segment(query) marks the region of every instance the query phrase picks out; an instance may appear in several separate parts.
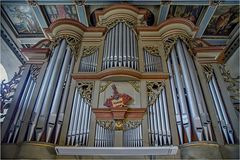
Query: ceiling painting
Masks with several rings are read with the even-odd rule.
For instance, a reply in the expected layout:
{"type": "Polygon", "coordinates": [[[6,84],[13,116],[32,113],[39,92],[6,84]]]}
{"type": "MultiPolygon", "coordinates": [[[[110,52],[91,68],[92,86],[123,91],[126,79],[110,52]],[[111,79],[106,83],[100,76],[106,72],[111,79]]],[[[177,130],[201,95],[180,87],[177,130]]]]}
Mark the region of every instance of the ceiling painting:
{"type": "Polygon", "coordinates": [[[42,34],[42,31],[36,19],[30,6],[24,5],[4,5],[3,8],[5,12],[9,18],[11,25],[15,28],[19,35],[20,34],[42,34]]]}
{"type": "Polygon", "coordinates": [[[239,6],[221,6],[217,8],[206,29],[204,35],[217,36],[228,36],[234,28],[239,22],[239,6]]]}
{"type": "Polygon", "coordinates": [[[73,19],[78,20],[78,16],[77,14],[76,7],[73,5],[45,5],[47,6],[43,6],[43,9],[47,16],[50,23],[51,23],[58,19],[65,18],[73,19]]]}
{"type": "Polygon", "coordinates": [[[200,14],[204,7],[202,6],[185,6],[175,5],[171,5],[169,11],[167,18],[168,20],[168,18],[179,17],[186,18],[193,22],[195,25],[198,19],[200,14]]]}

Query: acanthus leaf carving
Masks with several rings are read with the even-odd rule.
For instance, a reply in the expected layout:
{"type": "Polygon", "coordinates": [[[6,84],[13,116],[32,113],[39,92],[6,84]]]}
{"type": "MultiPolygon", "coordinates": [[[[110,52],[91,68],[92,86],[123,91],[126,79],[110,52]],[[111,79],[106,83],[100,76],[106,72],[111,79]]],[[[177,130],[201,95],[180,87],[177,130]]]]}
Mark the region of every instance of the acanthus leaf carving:
{"type": "Polygon", "coordinates": [[[147,81],[146,86],[147,84],[147,89],[148,101],[148,105],[150,105],[154,103],[158,97],[158,96],[161,92],[162,88],[163,90],[165,86],[165,81],[147,81]]]}
{"type": "Polygon", "coordinates": [[[92,95],[94,86],[94,82],[88,81],[81,81],[80,83],[79,81],[77,86],[79,90],[81,96],[86,99],[87,102],[90,106],[92,102],[92,95]]]}

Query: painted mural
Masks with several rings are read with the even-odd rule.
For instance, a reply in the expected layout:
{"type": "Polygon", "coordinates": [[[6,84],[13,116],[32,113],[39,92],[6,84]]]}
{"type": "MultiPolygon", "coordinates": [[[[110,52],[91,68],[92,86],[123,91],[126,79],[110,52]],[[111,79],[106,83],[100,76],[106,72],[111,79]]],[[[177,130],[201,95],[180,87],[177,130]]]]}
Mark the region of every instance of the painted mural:
{"type": "Polygon", "coordinates": [[[44,6],[44,9],[46,13],[48,18],[51,23],[58,19],[65,18],[73,19],[78,20],[78,18],[76,8],[74,5],[46,5],[48,6],[44,6]]]}
{"type": "Polygon", "coordinates": [[[228,36],[237,24],[238,22],[239,24],[239,6],[221,6],[217,8],[206,29],[204,35],[213,35],[224,36],[228,36]]]}
{"type": "Polygon", "coordinates": [[[25,5],[4,5],[3,8],[10,20],[16,30],[17,30],[18,34],[31,34],[36,33],[41,34],[42,32],[42,31],[34,15],[32,10],[29,6],[25,5]]]}
{"type": "Polygon", "coordinates": [[[197,21],[197,18],[198,20],[200,14],[204,7],[202,6],[189,6],[185,5],[187,6],[180,5],[182,6],[178,5],[171,5],[169,11],[167,18],[178,17],[186,18],[193,22],[195,25],[197,21]]]}

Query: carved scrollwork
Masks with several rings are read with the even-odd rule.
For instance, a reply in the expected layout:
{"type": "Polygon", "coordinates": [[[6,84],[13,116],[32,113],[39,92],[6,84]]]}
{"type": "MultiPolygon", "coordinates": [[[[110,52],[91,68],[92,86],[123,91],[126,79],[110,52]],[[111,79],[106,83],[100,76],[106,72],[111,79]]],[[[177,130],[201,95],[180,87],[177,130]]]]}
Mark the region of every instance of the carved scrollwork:
{"type": "Polygon", "coordinates": [[[91,105],[92,99],[92,95],[94,84],[94,82],[84,81],[80,82],[79,82],[77,87],[78,87],[80,93],[83,98],[85,98],[88,104],[91,105]]]}
{"type": "Polygon", "coordinates": [[[113,81],[108,81],[104,84],[101,84],[100,89],[100,93],[104,92],[107,88],[112,82],[113,81]]]}
{"type": "Polygon", "coordinates": [[[130,83],[134,89],[138,92],[140,92],[140,85],[139,81],[128,81],[129,85],[130,83]]]}
{"type": "Polygon", "coordinates": [[[1,99],[1,119],[5,117],[5,114],[2,114],[3,113],[5,109],[9,109],[9,107],[12,101],[14,94],[19,83],[21,79],[23,71],[25,66],[21,66],[20,68],[19,66],[19,70],[17,74],[16,72],[13,77],[10,81],[5,83],[4,81],[6,80],[4,80],[2,81],[0,85],[1,85],[0,99],[1,99]]]}
{"type": "Polygon", "coordinates": [[[51,50],[57,46],[63,38],[64,39],[65,39],[68,45],[71,49],[73,54],[76,58],[76,60],[78,56],[78,52],[80,45],[80,40],[82,40],[78,38],[71,35],[70,35],[65,34],[61,35],[54,37],[50,46],[50,48],[51,50]]]}
{"type": "Polygon", "coordinates": [[[145,46],[144,49],[145,50],[150,54],[156,56],[160,56],[160,52],[158,46],[145,46]]]}
{"type": "Polygon", "coordinates": [[[106,129],[113,130],[125,130],[134,129],[138,127],[142,124],[142,120],[97,120],[97,123],[102,127],[106,129]]]}
{"type": "Polygon", "coordinates": [[[87,0],[73,0],[74,3],[79,6],[84,6],[85,5],[87,0]]]}
{"type": "Polygon", "coordinates": [[[213,75],[213,66],[210,64],[204,64],[203,66],[202,64],[203,70],[204,72],[208,81],[210,81],[213,75]]]}
{"type": "Polygon", "coordinates": [[[239,76],[235,78],[232,77],[229,70],[227,70],[225,65],[219,65],[219,68],[224,80],[227,84],[228,85],[227,88],[228,90],[231,94],[231,98],[234,100],[240,101],[240,92],[239,85],[240,81],[239,80],[239,76]]]}
{"type": "Polygon", "coordinates": [[[136,24],[137,26],[137,20],[133,19],[135,18],[129,17],[117,17],[119,18],[114,18],[110,20],[103,19],[100,23],[100,25],[104,25],[105,26],[109,29],[110,29],[112,28],[120,22],[123,22],[131,28],[133,28],[136,24]]]}
{"type": "Polygon", "coordinates": [[[147,89],[148,101],[148,105],[150,105],[154,103],[158,97],[158,96],[163,88],[165,87],[165,81],[147,81],[147,89]]]}
{"type": "Polygon", "coordinates": [[[36,0],[28,0],[28,4],[34,7],[38,6],[38,1],[36,0]]]}
{"type": "Polygon", "coordinates": [[[41,67],[37,65],[32,65],[30,69],[30,72],[32,77],[34,81],[36,81],[40,71],[41,67]]]}
{"type": "Polygon", "coordinates": [[[167,58],[170,53],[172,48],[176,43],[177,41],[177,39],[181,39],[186,45],[190,53],[191,54],[193,55],[192,49],[193,47],[193,41],[191,37],[184,35],[175,35],[171,37],[169,37],[163,41],[164,43],[164,48],[166,56],[167,58]]]}
{"type": "Polygon", "coordinates": [[[96,52],[97,49],[98,51],[99,46],[84,46],[83,49],[82,53],[82,57],[88,56],[96,52]]]}

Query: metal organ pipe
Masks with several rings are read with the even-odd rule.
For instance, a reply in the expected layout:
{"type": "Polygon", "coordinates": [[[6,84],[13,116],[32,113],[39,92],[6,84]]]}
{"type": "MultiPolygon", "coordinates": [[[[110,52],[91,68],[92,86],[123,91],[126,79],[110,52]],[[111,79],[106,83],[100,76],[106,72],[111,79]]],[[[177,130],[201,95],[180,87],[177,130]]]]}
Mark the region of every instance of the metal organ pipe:
{"type": "Polygon", "coordinates": [[[180,40],[177,40],[177,45],[176,45],[179,61],[180,59],[180,64],[182,69],[184,81],[186,86],[187,96],[189,100],[189,109],[191,114],[190,115],[192,119],[192,121],[196,135],[197,135],[198,140],[202,141],[202,126],[198,111],[197,106],[196,99],[194,95],[192,84],[192,81],[189,74],[188,68],[186,62],[186,61],[184,58],[184,53],[181,44],[180,40]]]}
{"type": "Polygon", "coordinates": [[[167,101],[165,87],[162,91],[162,93],[161,97],[163,101],[163,107],[165,119],[166,128],[167,136],[168,144],[171,144],[171,134],[169,120],[168,112],[167,107],[167,101]]]}
{"type": "Polygon", "coordinates": [[[171,57],[173,66],[174,74],[175,72],[176,84],[179,96],[181,112],[183,114],[181,114],[183,126],[187,136],[188,142],[191,142],[191,129],[189,116],[187,107],[187,103],[185,97],[184,91],[182,83],[182,81],[178,68],[178,64],[176,56],[175,47],[173,47],[172,50],[171,57]]]}
{"type": "Polygon", "coordinates": [[[171,89],[173,98],[174,108],[176,117],[176,121],[179,135],[181,145],[182,143],[183,145],[183,140],[182,125],[181,115],[179,107],[178,99],[177,96],[176,89],[174,81],[174,77],[173,79],[174,76],[172,70],[171,61],[170,63],[170,59],[169,57],[167,61],[168,69],[170,76],[171,89]]]}
{"type": "Polygon", "coordinates": [[[124,22],[119,22],[121,23],[116,24],[107,34],[104,45],[103,65],[102,68],[103,70],[106,69],[113,67],[127,67],[132,68],[136,70],[138,69],[138,61],[137,46],[137,42],[135,34],[132,30],[132,29],[127,26],[124,22]]]}
{"type": "Polygon", "coordinates": [[[54,64],[57,58],[58,52],[60,47],[62,48],[66,46],[66,44],[65,40],[61,40],[63,41],[55,48],[52,56],[49,62],[49,64],[47,68],[47,70],[44,76],[43,82],[42,82],[40,90],[38,96],[31,119],[31,121],[29,125],[29,129],[27,137],[27,141],[30,141],[32,138],[37,121],[37,120],[39,116],[42,105],[44,98],[44,96],[46,92],[48,85],[47,85],[49,81],[50,77],[51,74],[54,66],[54,64]]]}

